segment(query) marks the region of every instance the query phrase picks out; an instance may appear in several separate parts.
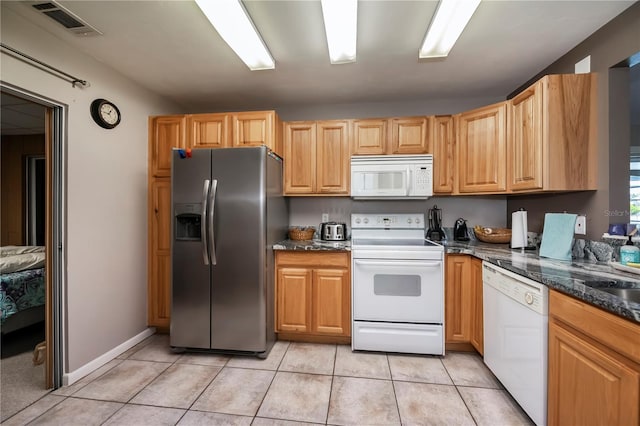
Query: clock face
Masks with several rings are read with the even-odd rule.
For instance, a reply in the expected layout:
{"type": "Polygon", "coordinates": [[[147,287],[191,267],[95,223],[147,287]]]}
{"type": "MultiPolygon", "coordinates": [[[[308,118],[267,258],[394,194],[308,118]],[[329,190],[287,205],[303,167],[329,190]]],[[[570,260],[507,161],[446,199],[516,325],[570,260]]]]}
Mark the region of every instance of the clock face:
{"type": "Polygon", "coordinates": [[[110,104],[102,104],[100,108],[100,114],[103,120],[110,125],[114,125],[118,120],[118,114],[115,108],[110,104]]]}
{"type": "Polygon", "coordinates": [[[106,129],[113,129],[120,123],[121,117],[120,112],[114,104],[104,99],[95,99],[91,104],[90,108],[91,116],[98,125],[106,129]]]}

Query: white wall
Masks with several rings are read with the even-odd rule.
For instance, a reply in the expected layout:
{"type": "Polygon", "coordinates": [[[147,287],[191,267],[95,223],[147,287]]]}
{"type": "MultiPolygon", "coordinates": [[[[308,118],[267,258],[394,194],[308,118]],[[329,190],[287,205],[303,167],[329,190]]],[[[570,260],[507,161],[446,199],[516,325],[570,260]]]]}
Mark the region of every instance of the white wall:
{"type": "Polygon", "coordinates": [[[361,200],[354,200],[348,197],[289,197],[290,218],[289,222],[291,226],[318,226],[321,221],[321,213],[328,213],[331,221],[348,223],[348,230],[350,235],[350,214],[357,213],[424,213],[426,219],[428,210],[436,205],[442,210],[443,227],[453,227],[455,220],[461,217],[467,220],[467,224],[470,229],[475,225],[499,227],[505,227],[507,218],[506,201],[506,196],[487,196],[483,197],[473,196],[458,196],[454,197],[432,197],[427,200],[408,200],[404,201],[394,200],[381,201],[361,200]]]}
{"type": "Polygon", "coordinates": [[[67,233],[66,306],[67,311],[65,372],[72,372],[146,329],[147,237],[147,119],[149,115],[181,112],[178,107],[139,87],[105,65],[69,47],[55,36],[33,25],[9,9],[2,6],[1,39],[6,44],[78,77],[90,81],[91,87],[83,89],[72,88],[70,84],[2,53],[0,68],[3,81],[68,105],[66,216],[67,233]],[[89,105],[94,98],[105,98],[114,102],[122,112],[122,123],[116,128],[108,131],[99,127],[90,118],[89,105]]]}

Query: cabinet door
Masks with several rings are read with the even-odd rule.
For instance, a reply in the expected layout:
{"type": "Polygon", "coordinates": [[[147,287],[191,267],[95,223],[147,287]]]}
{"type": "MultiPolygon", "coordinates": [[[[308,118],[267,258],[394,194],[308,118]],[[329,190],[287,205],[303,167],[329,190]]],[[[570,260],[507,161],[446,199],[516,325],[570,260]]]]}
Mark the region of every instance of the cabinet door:
{"type": "Polygon", "coordinates": [[[429,121],[427,117],[408,117],[406,118],[395,118],[391,120],[391,154],[422,154],[430,152],[429,141],[429,121]]]}
{"type": "Polygon", "coordinates": [[[511,100],[509,122],[510,140],[508,152],[509,164],[509,189],[515,191],[543,188],[543,168],[542,164],[543,146],[543,125],[542,121],[543,113],[543,107],[542,80],[529,88],[511,100]]]}
{"type": "Polygon", "coordinates": [[[171,173],[171,156],[172,148],[185,148],[185,117],[181,115],[179,116],[169,116],[155,117],[151,119],[150,144],[151,149],[150,158],[152,175],[158,177],[169,177],[171,173]]]}
{"type": "Polygon", "coordinates": [[[316,126],[315,122],[287,122],[284,127],[284,191],[286,195],[299,194],[312,194],[316,188],[316,126]]]}
{"type": "Polygon", "coordinates": [[[276,290],[277,312],[276,331],[283,332],[311,332],[311,316],[312,308],[311,304],[312,296],[312,270],[305,268],[277,268],[277,286],[276,290]]]}
{"type": "Polygon", "coordinates": [[[352,154],[357,155],[370,154],[381,155],[386,153],[387,125],[387,120],[383,119],[375,119],[373,120],[354,120],[352,126],[352,154]]]}
{"type": "Polygon", "coordinates": [[[480,192],[505,192],[506,185],[506,101],[460,114],[458,137],[457,167],[459,175],[459,191],[467,193],[480,192]]]}
{"type": "Polygon", "coordinates": [[[471,343],[478,352],[482,355],[483,353],[483,289],[482,266],[482,260],[475,258],[471,258],[471,296],[472,309],[471,328],[471,343]]]}
{"type": "Polygon", "coordinates": [[[432,141],[433,149],[433,193],[451,193],[454,189],[454,151],[455,147],[454,142],[454,121],[452,116],[436,116],[433,121],[432,141]]]}
{"type": "Polygon", "coordinates": [[[640,372],[607,350],[595,346],[585,339],[562,326],[562,324],[551,319],[549,324],[548,421],[549,426],[562,425],[637,425],[640,421],[640,372]]]}
{"type": "Polygon", "coordinates": [[[448,255],[446,259],[445,302],[445,341],[448,343],[469,343],[471,336],[471,270],[470,257],[467,255],[448,255]]]}
{"type": "Polygon", "coordinates": [[[168,327],[170,319],[171,291],[171,256],[170,251],[171,237],[170,233],[171,225],[171,188],[170,179],[155,179],[151,184],[150,217],[150,266],[148,286],[148,326],[168,327]]]}
{"type": "Polygon", "coordinates": [[[200,114],[187,116],[187,134],[188,146],[192,148],[221,148],[231,146],[231,139],[230,135],[231,127],[231,118],[228,114],[220,113],[218,114],[200,114]]]}
{"type": "Polygon", "coordinates": [[[233,114],[233,147],[259,146],[264,145],[275,151],[274,131],[275,119],[275,111],[259,111],[255,112],[243,112],[233,114]]]}
{"type": "Polygon", "coordinates": [[[347,270],[333,269],[315,269],[313,273],[313,332],[321,334],[328,334],[346,336],[350,336],[351,321],[350,320],[350,285],[349,274],[347,270]]]}
{"type": "Polygon", "coordinates": [[[316,182],[316,192],[336,195],[340,194],[349,195],[350,167],[350,160],[348,130],[348,121],[319,121],[317,125],[316,182]]]}

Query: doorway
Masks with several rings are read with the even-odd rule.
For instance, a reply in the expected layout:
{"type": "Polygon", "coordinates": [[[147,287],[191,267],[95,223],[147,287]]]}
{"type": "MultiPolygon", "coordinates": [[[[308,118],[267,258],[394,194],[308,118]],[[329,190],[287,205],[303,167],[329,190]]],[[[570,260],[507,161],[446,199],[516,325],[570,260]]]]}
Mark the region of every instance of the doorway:
{"type": "Polygon", "coordinates": [[[26,262],[16,262],[2,268],[2,291],[3,315],[1,327],[2,335],[2,420],[32,403],[50,390],[60,386],[62,375],[62,311],[63,219],[63,159],[65,106],[21,89],[2,83],[0,87],[2,124],[1,141],[2,178],[1,182],[2,212],[1,241],[3,258],[32,259],[26,262]],[[10,394],[22,394],[21,399],[11,400],[10,394]],[[27,386],[18,393],[14,387],[27,386]]]}

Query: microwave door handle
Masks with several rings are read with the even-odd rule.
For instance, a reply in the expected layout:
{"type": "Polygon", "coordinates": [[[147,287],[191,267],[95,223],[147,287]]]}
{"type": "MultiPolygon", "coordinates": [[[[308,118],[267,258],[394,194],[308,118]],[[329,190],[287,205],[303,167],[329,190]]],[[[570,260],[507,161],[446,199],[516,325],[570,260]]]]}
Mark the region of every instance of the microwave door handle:
{"type": "Polygon", "coordinates": [[[408,197],[411,193],[412,186],[411,183],[411,170],[412,169],[408,168],[406,170],[406,178],[407,182],[406,189],[406,194],[408,197]]]}
{"type": "Polygon", "coordinates": [[[207,242],[207,230],[206,226],[207,222],[207,206],[208,196],[210,188],[210,180],[206,179],[203,184],[202,196],[201,213],[201,230],[202,254],[205,265],[209,265],[208,240],[207,242]]]}

